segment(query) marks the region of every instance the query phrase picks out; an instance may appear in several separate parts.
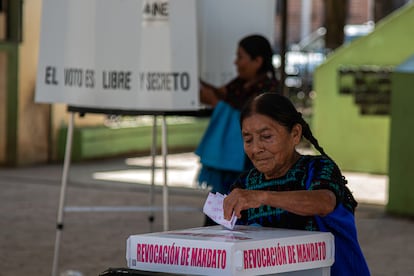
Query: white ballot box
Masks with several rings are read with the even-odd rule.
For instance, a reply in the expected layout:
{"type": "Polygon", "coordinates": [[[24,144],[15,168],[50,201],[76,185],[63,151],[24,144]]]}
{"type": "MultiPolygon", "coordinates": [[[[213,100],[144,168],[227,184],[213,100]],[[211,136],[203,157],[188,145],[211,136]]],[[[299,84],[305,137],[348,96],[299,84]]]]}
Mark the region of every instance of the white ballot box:
{"type": "Polygon", "coordinates": [[[275,274],[280,275],[309,275],[314,276],[319,275],[330,276],[330,267],[334,261],[334,238],[331,233],[248,226],[236,226],[233,231],[220,226],[204,227],[137,235],[132,235],[128,238],[126,254],[128,268],[145,271],[162,272],[190,275],[267,275],[275,274]]]}

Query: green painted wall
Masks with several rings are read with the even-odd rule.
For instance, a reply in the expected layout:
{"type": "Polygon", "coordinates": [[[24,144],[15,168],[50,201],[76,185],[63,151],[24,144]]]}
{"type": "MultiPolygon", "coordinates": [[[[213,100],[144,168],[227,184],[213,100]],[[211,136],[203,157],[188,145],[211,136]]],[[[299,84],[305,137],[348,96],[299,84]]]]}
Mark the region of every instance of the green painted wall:
{"type": "Polygon", "coordinates": [[[414,186],[412,182],[414,178],[414,130],[413,126],[414,110],[413,106],[414,102],[414,55],[409,61],[411,67],[410,71],[400,71],[398,67],[392,76],[393,86],[393,91],[391,109],[392,109],[391,116],[390,154],[389,160],[389,199],[387,207],[387,211],[404,215],[414,215],[414,186]]]}
{"type": "MultiPolygon", "coordinates": [[[[149,154],[151,149],[152,141],[152,126],[145,126],[115,129],[101,126],[95,127],[78,127],[74,129],[72,147],[72,161],[78,161],[97,158],[105,158],[119,155],[137,153],[149,154]]],[[[173,124],[167,125],[167,141],[168,151],[195,150],[202,137],[209,122],[209,118],[201,118],[192,123],[180,124],[173,124]]],[[[59,132],[58,143],[58,159],[63,160],[65,152],[65,148],[67,128],[61,128],[59,132]]],[[[158,154],[161,154],[161,141],[162,137],[161,130],[161,126],[157,126],[158,135],[157,133],[158,154]]]]}
{"type": "Polygon", "coordinates": [[[414,3],[395,12],[377,24],[374,32],[338,49],[327,58],[326,62],[319,66],[315,72],[314,79],[315,89],[317,96],[314,102],[314,115],[312,119],[313,132],[328,154],[334,158],[343,170],[386,174],[388,170],[389,135],[390,125],[390,116],[368,115],[360,115],[358,106],[354,102],[353,95],[343,95],[339,93],[338,76],[338,68],[342,65],[366,65],[395,66],[401,63],[414,53],[414,37],[413,33],[414,23],[414,3]]]}

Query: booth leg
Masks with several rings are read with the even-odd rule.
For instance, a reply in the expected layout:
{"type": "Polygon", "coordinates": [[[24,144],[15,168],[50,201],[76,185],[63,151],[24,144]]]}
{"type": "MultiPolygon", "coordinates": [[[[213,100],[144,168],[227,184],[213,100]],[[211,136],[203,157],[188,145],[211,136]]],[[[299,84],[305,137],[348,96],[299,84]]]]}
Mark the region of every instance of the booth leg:
{"type": "Polygon", "coordinates": [[[69,120],[66,142],[65,150],[64,163],[61,184],[60,196],[58,213],[57,218],[56,238],[55,242],[54,255],[52,269],[52,276],[57,276],[58,271],[58,265],[60,246],[61,237],[61,233],[63,230],[63,218],[65,201],[68,175],[71,159],[71,152],[73,133],[74,118],[74,114],[75,113],[71,112],[69,120]]]}
{"type": "Polygon", "coordinates": [[[157,116],[154,115],[153,118],[152,138],[151,155],[151,182],[150,191],[149,202],[151,210],[148,218],[150,225],[150,232],[153,232],[153,223],[155,219],[154,210],[153,212],[154,205],[155,199],[154,201],[155,170],[155,159],[157,152],[157,116]]]}
{"type": "Polygon", "coordinates": [[[168,153],[167,148],[167,131],[166,116],[162,116],[162,145],[163,167],[163,181],[164,179],[163,188],[163,219],[164,231],[168,231],[169,227],[168,205],[168,195],[167,174],[167,157],[168,153]]]}

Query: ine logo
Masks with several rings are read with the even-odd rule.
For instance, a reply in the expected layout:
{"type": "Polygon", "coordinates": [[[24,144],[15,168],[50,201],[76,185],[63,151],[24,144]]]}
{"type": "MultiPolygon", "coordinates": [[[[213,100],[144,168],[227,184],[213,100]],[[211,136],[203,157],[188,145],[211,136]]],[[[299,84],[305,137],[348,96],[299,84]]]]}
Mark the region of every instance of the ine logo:
{"type": "Polygon", "coordinates": [[[143,2],[143,17],[144,21],[168,21],[169,15],[169,0],[147,0],[143,2]]]}

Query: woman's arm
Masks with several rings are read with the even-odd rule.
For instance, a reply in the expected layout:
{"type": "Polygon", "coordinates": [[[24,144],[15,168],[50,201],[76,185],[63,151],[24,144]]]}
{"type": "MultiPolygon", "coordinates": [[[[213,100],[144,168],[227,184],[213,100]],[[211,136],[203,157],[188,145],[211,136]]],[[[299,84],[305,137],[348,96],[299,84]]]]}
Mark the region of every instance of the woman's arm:
{"type": "Polygon", "coordinates": [[[223,87],[217,88],[213,86],[202,81],[200,81],[200,101],[205,104],[207,104],[213,107],[215,107],[220,100],[224,99],[226,92],[226,91],[225,87],[223,87]]]}
{"type": "Polygon", "coordinates": [[[308,216],[315,215],[324,216],[333,211],[336,205],[336,199],[335,194],[331,191],[326,189],[316,190],[309,190],[287,191],[280,192],[270,191],[254,190],[234,189],[224,200],[223,206],[225,219],[229,220],[233,212],[239,219],[241,216],[241,211],[251,208],[257,208],[263,205],[268,205],[276,208],[280,208],[293,213],[304,216],[308,216]]]}

